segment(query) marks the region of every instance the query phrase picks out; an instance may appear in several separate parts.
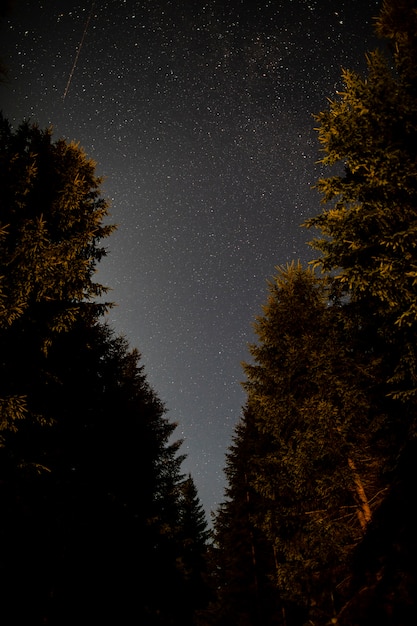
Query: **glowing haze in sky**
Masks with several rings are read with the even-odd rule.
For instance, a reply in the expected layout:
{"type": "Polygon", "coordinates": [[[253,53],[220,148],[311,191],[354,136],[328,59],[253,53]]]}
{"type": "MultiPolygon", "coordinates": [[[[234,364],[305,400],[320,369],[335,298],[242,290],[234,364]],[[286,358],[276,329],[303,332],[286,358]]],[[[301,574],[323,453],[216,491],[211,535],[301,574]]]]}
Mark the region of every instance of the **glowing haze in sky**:
{"type": "Polygon", "coordinates": [[[112,220],[118,224],[118,232],[107,241],[109,255],[100,265],[98,280],[111,287],[111,298],[117,305],[109,315],[110,324],[140,350],[149,381],[168,409],[168,418],[178,423],[176,438],[183,438],[184,471],[192,474],[208,515],[223,499],[225,454],[245,400],[241,362],[249,358],[247,346],[253,339],[252,324],[266,298],[266,280],[274,274],[274,267],[300,258],[305,263],[313,257],[306,243],[311,236],[299,224],[320,210],[320,198],[311,188],[320,174],[319,149],[312,115],[327,107],[327,101],[340,87],[341,66],[363,71],[365,52],[374,48],[372,18],[378,14],[380,2],[368,0],[194,0],[111,0],[92,3],[87,0],[16,0],[0,27],[0,54],[8,70],[8,81],[0,86],[0,107],[14,126],[27,117],[43,126],[53,124],[55,136],[78,141],[97,163],[97,171],[104,176],[103,195],[110,200],[112,220]]]}

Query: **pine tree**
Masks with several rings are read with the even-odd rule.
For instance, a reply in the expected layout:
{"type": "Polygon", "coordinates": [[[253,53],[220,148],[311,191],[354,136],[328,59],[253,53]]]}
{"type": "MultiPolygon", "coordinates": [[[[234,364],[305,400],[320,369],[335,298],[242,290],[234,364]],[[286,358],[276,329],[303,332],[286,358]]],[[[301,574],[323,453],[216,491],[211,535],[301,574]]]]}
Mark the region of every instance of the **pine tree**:
{"type": "Polygon", "coordinates": [[[8,626],[46,623],[58,625],[131,622],[160,626],[178,626],[190,622],[191,609],[183,604],[190,581],[199,579],[198,550],[203,550],[203,520],[184,495],[191,495],[191,486],[181,472],[181,442],[173,439],[176,427],[167,417],[165,407],[147,381],[139,353],[101,321],[109,305],[101,301],[107,289],[94,281],[95,266],[106,253],[100,242],[114,230],[106,224],[107,204],[100,196],[100,179],[95,176],[95,166],[78,146],[61,140],[53,144],[50,132],[24,122],[15,133],[3,118],[0,125],[0,350],[0,418],[2,441],[0,452],[0,532],[6,541],[0,557],[0,621],[8,626]]]}
{"type": "MultiPolygon", "coordinates": [[[[183,540],[203,540],[186,524],[183,497],[184,482],[180,467],[184,457],[178,453],[180,442],[172,440],[175,428],[165,415],[165,408],[149,385],[137,351],[129,349],[126,340],[115,335],[108,326],[80,321],[67,333],[62,334],[49,349],[49,357],[54,377],[43,391],[43,396],[55,418],[53,426],[38,429],[25,424],[8,439],[8,444],[1,452],[2,482],[0,492],[2,510],[1,531],[9,539],[0,559],[2,599],[1,615],[11,624],[37,624],[43,621],[61,626],[106,621],[131,620],[161,626],[183,624],[189,622],[193,604],[187,597],[190,570],[183,568],[188,554],[183,540]],[[49,469],[40,473],[15,469],[9,459],[16,454],[34,459],[49,469]]],[[[194,560],[193,580],[198,579],[200,563],[194,560]]]]}
{"type": "Polygon", "coordinates": [[[417,64],[416,3],[412,0],[399,3],[390,0],[384,3],[378,22],[378,32],[390,41],[395,52],[393,58],[394,65],[378,50],[368,54],[368,70],[366,78],[346,69],[343,73],[345,88],[330,104],[329,109],[318,114],[319,138],[325,155],[322,161],[324,165],[343,167],[343,172],[320,180],[317,185],[327,209],[306,222],[307,227],[318,229],[319,235],[311,244],[322,253],[315,263],[326,272],[331,272],[351,303],[363,312],[364,323],[373,335],[372,342],[382,342],[381,351],[387,364],[387,377],[390,382],[389,392],[395,397],[412,398],[417,388],[417,357],[415,351],[415,339],[417,314],[416,295],[417,260],[415,242],[417,234],[417,85],[415,68],[417,64]]]}
{"type": "Polygon", "coordinates": [[[206,579],[206,559],[210,534],[207,524],[206,516],[199,499],[197,489],[190,473],[184,480],[180,487],[180,515],[178,539],[179,545],[179,556],[177,560],[182,579],[182,610],[181,623],[193,625],[196,613],[204,608],[208,601],[208,589],[206,579]]]}
{"type": "Polygon", "coordinates": [[[201,616],[201,625],[227,626],[232,623],[238,626],[263,626],[285,623],[282,619],[282,607],[279,602],[279,596],[271,579],[274,574],[274,558],[273,547],[260,526],[255,524],[255,518],[259,513],[260,496],[253,487],[253,475],[254,461],[263,451],[260,434],[256,428],[251,411],[245,406],[241,419],[236,426],[232,444],[229,448],[226,457],[225,475],[227,480],[226,499],[220,506],[214,517],[214,530],[209,562],[211,575],[212,599],[208,608],[201,616]]]}
{"type": "Polygon", "coordinates": [[[416,224],[417,220],[417,4],[415,0],[385,0],[376,23],[376,32],[385,39],[392,56],[376,51],[368,55],[368,70],[365,78],[351,71],[343,71],[345,87],[328,109],[317,116],[319,135],[325,155],[322,163],[340,172],[319,180],[318,186],[326,206],[322,213],[306,222],[307,226],[319,230],[311,245],[321,253],[314,264],[333,277],[333,292],[343,296],[345,316],[357,339],[354,350],[355,358],[367,360],[369,402],[374,406],[378,394],[386,406],[386,416],[378,422],[373,422],[377,440],[384,446],[384,501],[376,510],[365,537],[357,549],[351,596],[338,615],[339,624],[368,624],[370,619],[386,624],[411,624],[415,622],[414,608],[416,547],[414,537],[414,521],[409,509],[410,477],[407,473],[415,470],[417,362],[416,224]]]}
{"type": "Polygon", "coordinates": [[[259,342],[249,347],[254,362],[243,365],[248,379],[244,384],[248,397],[248,405],[264,443],[257,455],[250,458],[253,487],[262,498],[256,521],[274,547],[275,555],[275,581],[282,600],[309,611],[314,605],[317,619],[330,619],[341,590],[339,584],[346,575],[352,547],[360,541],[372,516],[371,505],[376,506],[375,496],[380,485],[379,471],[381,453],[376,446],[371,452],[373,422],[379,419],[378,411],[368,403],[366,370],[362,371],[362,363],[353,357],[343,321],[343,309],[336,303],[331,303],[326,281],[317,277],[312,270],[294,264],[280,269],[269,285],[269,298],[255,324],[255,329],[259,342]]]}
{"type": "Polygon", "coordinates": [[[93,281],[96,265],[106,253],[99,243],[113,231],[113,226],[103,224],[107,214],[107,204],[100,196],[100,179],[95,174],[95,165],[77,145],[60,140],[53,144],[51,132],[25,122],[14,132],[7,120],[0,116],[0,342],[2,357],[0,376],[0,431],[14,430],[21,418],[43,421],[42,411],[34,402],[36,388],[47,367],[47,352],[56,337],[69,329],[81,315],[97,317],[106,310],[107,304],[91,301],[107,292],[105,287],[93,281]]]}

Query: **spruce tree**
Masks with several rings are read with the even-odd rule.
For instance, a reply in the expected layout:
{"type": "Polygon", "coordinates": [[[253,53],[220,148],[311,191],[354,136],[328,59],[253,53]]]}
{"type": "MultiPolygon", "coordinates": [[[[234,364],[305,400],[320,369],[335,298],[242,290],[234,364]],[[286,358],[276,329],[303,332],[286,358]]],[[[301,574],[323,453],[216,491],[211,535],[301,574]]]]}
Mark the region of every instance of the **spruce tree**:
{"type": "Polygon", "coordinates": [[[42,130],[35,124],[24,122],[14,132],[7,120],[0,116],[0,343],[2,355],[0,378],[0,431],[14,430],[23,416],[39,422],[43,421],[42,408],[36,405],[35,397],[39,379],[47,370],[47,353],[53,341],[59,334],[68,330],[81,315],[96,318],[106,310],[107,305],[93,300],[105,293],[107,289],[94,281],[95,266],[106,253],[100,242],[114,230],[112,226],[104,223],[107,215],[107,203],[100,196],[100,179],[95,174],[95,165],[78,146],[61,139],[53,143],[51,130],[42,130]]]}
{"type": "Polygon", "coordinates": [[[254,460],[263,454],[265,447],[259,432],[255,425],[253,413],[245,405],[242,416],[236,427],[232,443],[226,456],[225,474],[227,481],[225,493],[226,499],[220,506],[214,517],[213,543],[209,550],[210,579],[212,591],[212,598],[208,608],[201,616],[201,625],[227,626],[232,623],[238,626],[262,626],[282,624],[282,607],[279,602],[279,595],[273,582],[274,572],[274,552],[272,542],[268,540],[262,528],[255,521],[261,513],[259,509],[261,497],[253,487],[254,460]]]}
{"type": "MultiPolygon", "coordinates": [[[[2,598],[2,616],[11,624],[36,624],[45,621],[62,626],[76,622],[82,624],[106,621],[130,620],[162,626],[189,623],[198,598],[188,599],[188,591],[200,580],[204,554],[203,518],[197,527],[191,525],[184,499],[184,482],[180,467],[184,457],[179,454],[180,441],[172,440],[176,426],[165,415],[165,408],[148,383],[138,352],[130,349],[125,339],[116,336],[108,326],[97,323],[91,325],[81,321],[57,339],[49,350],[50,367],[55,377],[43,388],[42,396],[54,417],[54,423],[47,428],[30,428],[26,422],[16,433],[10,434],[0,456],[2,475],[0,498],[2,509],[1,532],[9,538],[0,558],[2,598]],[[11,461],[15,455],[29,458],[46,469],[40,472],[16,469],[11,461]]],[[[203,584],[197,589],[203,593],[203,584]]]]}
{"type": "Polygon", "coordinates": [[[414,518],[409,509],[410,489],[410,472],[415,473],[416,396],[417,384],[417,294],[416,289],[417,157],[417,4],[415,0],[384,0],[375,30],[384,39],[390,56],[377,50],[368,55],[366,77],[350,71],[343,71],[345,88],[331,103],[329,108],[317,116],[319,136],[325,155],[322,162],[334,171],[318,182],[325,207],[321,213],[306,222],[306,226],[319,230],[311,245],[321,253],[314,263],[333,278],[333,292],[342,296],[345,314],[357,340],[353,357],[367,360],[369,402],[374,407],[377,397],[385,404],[385,419],[371,423],[378,441],[384,447],[383,502],[376,510],[363,542],[358,547],[350,598],[339,613],[338,624],[368,624],[370,619],[386,624],[413,624],[416,618],[414,609],[416,545],[414,537],[414,518]]]}
{"type": "Polygon", "coordinates": [[[192,476],[189,474],[180,485],[180,514],[178,540],[179,546],[179,556],[177,560],[182,579],[182,609],[181,624],[194,626],[196,613],[205,608],[209,598],[206,579],[207,569],[207,553],[210,534],[207,524],[206,516],[199,499],[197,490],[192,476]]]}
{"type": "Polygon", "coordinates": [[[416,2],[412,0],[401,2],[386,0],[377,22],[377,31],[387,39],[395,52],[391,60],[377,50],[367,56],[368,71],[365,78],[349,70],[343,71],[344,89],[331,103],[329,109],[318,114],[319,138],[324,152],[323,165],[344,169],[338,174],[322,178],[317,185],[326,206],[323,212],[307,221],[308,227],[317,229],[319,234],[311,243],[321,254],[314,264],[333,275],[341,290],[363,315],[363,322],[374,345],[379,341],[387,367],[386,377],[391,385],[387,391],[394,397],[413,398],[417,388],[417,356],[415,351],[417,323],[416,287],[417,259],[415,242],[417,235],[417,90],[416,73],[417,59],[416,2]]]}
{"type": "Polygon", "coordinates": [[[344,331],[342,308],[329,300],[327,281],[316,276],[312,270],[294,264],[280,269],[269,285],[268,300],[254,326],[259,342],[249,347],[254,362],[243,365],[248,379],[244,384],[248,397],[248,403],[264,445],[250,460],[252,485],[262,499],[255,520],[274,547],[275,555],[274,577],[281,600],[310,612],[314,606],[315,619],[330,619],[342,595],[341,582],[346,576],[353,546],[359,543],[371,519],[380,484],[379,469],[383,455],[376,445],[371,451],[373,422],[381,417],[376,408],[370,406],[367,391],[368,379],[362,362],[352,356],[352,348],[344,331]]]}
{"type": "Polygon", "coordinates": [[[0,451],[0,531],[5,540],[0,558],[0,621],[8,626],[46,623],[58,625],[131,622],[160,626],[178,626],[191,622],[191,608],[183,603],[191,580],[199,580],[198,550],[204,551],[204,521],[194,508],[194,527],[191,523],[191,486],[181,473],[181,442],[174,439],[176,425],[167,418],[165,407],[147,381],[139,353],[101,321],[109,305],[101,300],[107,289],[93,280],[96,266],[106,252],[100,243],[114,228],[106,224],[107,204],[100,196],[100,180],[95,174],[95,166],[79,146],[59,140],[53,144],[50,132],[24,122],[14,133],[7,121],[2,118],[0,131],[0,278],[0,346],[1,350],[0,417],[2,444],[0,451]]]}

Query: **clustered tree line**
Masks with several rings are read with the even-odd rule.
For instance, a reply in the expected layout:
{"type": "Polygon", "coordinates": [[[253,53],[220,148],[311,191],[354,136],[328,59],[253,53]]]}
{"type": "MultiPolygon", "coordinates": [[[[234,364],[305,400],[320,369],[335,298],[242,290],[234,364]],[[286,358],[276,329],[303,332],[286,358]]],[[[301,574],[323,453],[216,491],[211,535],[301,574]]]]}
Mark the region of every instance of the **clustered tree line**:
{"type": "Polygon", "coordinates": [[[350,626],[374,623],[394,626],[415,624],[416,561],[415,516],[412,507],[416,449],[417,315],[417,4],[415,0],[384,0],[375,23],[376,33],[387,42],[387,50],[368,53],[366,77],[343,69],[344,88],[316,118],[324,163],[332,172],[316,183],[323,200],[324,210],[303,225],[316,233],[310,245],[318,256],[305,268],[299,262],[277,268],[276,274],[268,284],[268,299],[254,325],[257,342],[249,346],[251,361],[244,363],[246,402],[226,459],[226,499],[214,517],[213,586],[220,590],[203,615],[202,624],[272,625],[293,626],[336,624],[350,626]]]}
{"type": "Polygon", "coordinates": [[[192,477],[182,474],[181,442],[173,439],[176,425],[166,417],[166,409],[148,382],[138,349],[133,349],[106,324],[104,315],[112,304],[102,301],[108,289],[94,280],[97,265],[107,252],[102,243],[115,229],[107,222],[108,204],[101,196],[101,179],[95,175],[95,165],[79,145],[52,137],[52,131],[24,121],[15,131],[4,117],[0,118],[0,479],[1,535],[6,539],[0,558],[0,622],[6,625],[56,624],[135,623],[158,625],[191,624],[195,608],[204,602],[203,568],[208,534],[206,521],[192,477]]]}

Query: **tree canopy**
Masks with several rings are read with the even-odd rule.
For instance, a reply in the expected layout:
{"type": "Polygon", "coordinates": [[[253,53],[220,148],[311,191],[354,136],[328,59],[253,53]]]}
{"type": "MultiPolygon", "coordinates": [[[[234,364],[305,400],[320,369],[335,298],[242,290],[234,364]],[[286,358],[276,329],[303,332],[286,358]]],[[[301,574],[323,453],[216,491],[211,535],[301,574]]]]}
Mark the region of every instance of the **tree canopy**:
{"type": "Polygon", "coordinates": [[[0,340],[2,348],[0,395],[1,416],[0,431],[17,428],[18,420],[25,416],[37,420],[45,419],[30,392],[35,389],[41,372],[45,371],[48,350],[59,333],[68,331],[82,315],[96,320],[109,306],[96,300],[108,290],[93,280],[97,264],[106,253],[101,243],[113,231],[114,226],[105,223],[108,205],[100,195],[101,179],[95,175],[95,165],[78,145],[61,140],[53,143],[51,130],[42,130],[35,124],[24,122],[14,131],[5,117],[0,117],[0,269],[0,340]]]}
{"type": "Polygon", "coordinates": [[[14,131],[3,117],[0,122],[0,278],[0,419],[2,442],[0,449],[0,533],[8,539],[0,557],[1,621],[8,626],[45,623],[58,625],[133,621],[158,626],[191,626],[194,611],[206,602],[203,572],[207,539],[206,522],[192,479],[182,474],[181,440],[174,440],[176,425],[168,419],[165,407],[148,382],[138,349],[133,349],[102,320],[109,304],[102,301],[107,289],[94,280],[97,265],[107,252],[101,243],[115,228],[107,222],[107,204],[100,194],[100,178],[95,175],[95,165],[79,146],[61,139],[53,141],[52,132],[24,122],[14,131]]]}
{"type": "Polygon", "coordinates": [[[378,50],[369,54],[367,59],[368,69],[366,78],[346,69],[343,73],[344,89],[331,103],[329,109],[320,113],[316,118],[319,125],[319,138],[324,154],[323,165],[343,167],[343,173],[320,179],[317,185],[326,206],[322,213],[307,220],[306,225],[319,231],[311,246],[322,254],[315,260],[315,265],[332,274],[349,300],[363,310],[366,317],[375,316],[384,351],[389,352],[391,393],[408,397],[415,394],[417,377],[414,335],[416,330],[417,309],[416,302],[417,266],[416,247],[417,157],[416,41],[414,25],[416,8],[413,0],[399,3],[384,2],[377,23],[377,32],[388,40],[394,52],[392,60],[378,50]]]}
{"type": "MultiPolygon", "coordinates": [[[[257,342],[249,346],[252,360],[244,364],[247,405],[236,430],[236,442],[228,454],[226,501],[216,516],[217,566],[231,572],[230,548],[233,536],[240,537],[243,515],[247,547],[255,533],[262,533],[263,543],[256,544],[258,561],[276,588],[274,610],[263,619],[284,626],[337,623],[341,626],[364,625],[377,620],[379,624],[408,625],[415,623],[415,566],[417,555],[414,527],[415,517],[410,508],[410,481],[415,469],[416,396],[417,382],[417,259],[416,254],[417,192],[417,4],[415,0],[385,0],[374,25],[387,46],[368,54],[366,75],[343,69],[344,88],[316,118],[326,175],[316,183],[323,200],[323,210],[304,224],[317,233],[311,244],[316,256],[306,270],[298,264],[280,267],[268,285],[268,299],[254,325],[257,342]],[[250,493],[251,507],[244,495],[250,493]]],[[[238,623],[256,625],[262,623],[248,605],[238,623]]],[[[226,584],[213,607],[221,621],[227,599],[226,584]]],[[[247,557],[246,579],[253,570],[253,563],[247,557]]]]}

